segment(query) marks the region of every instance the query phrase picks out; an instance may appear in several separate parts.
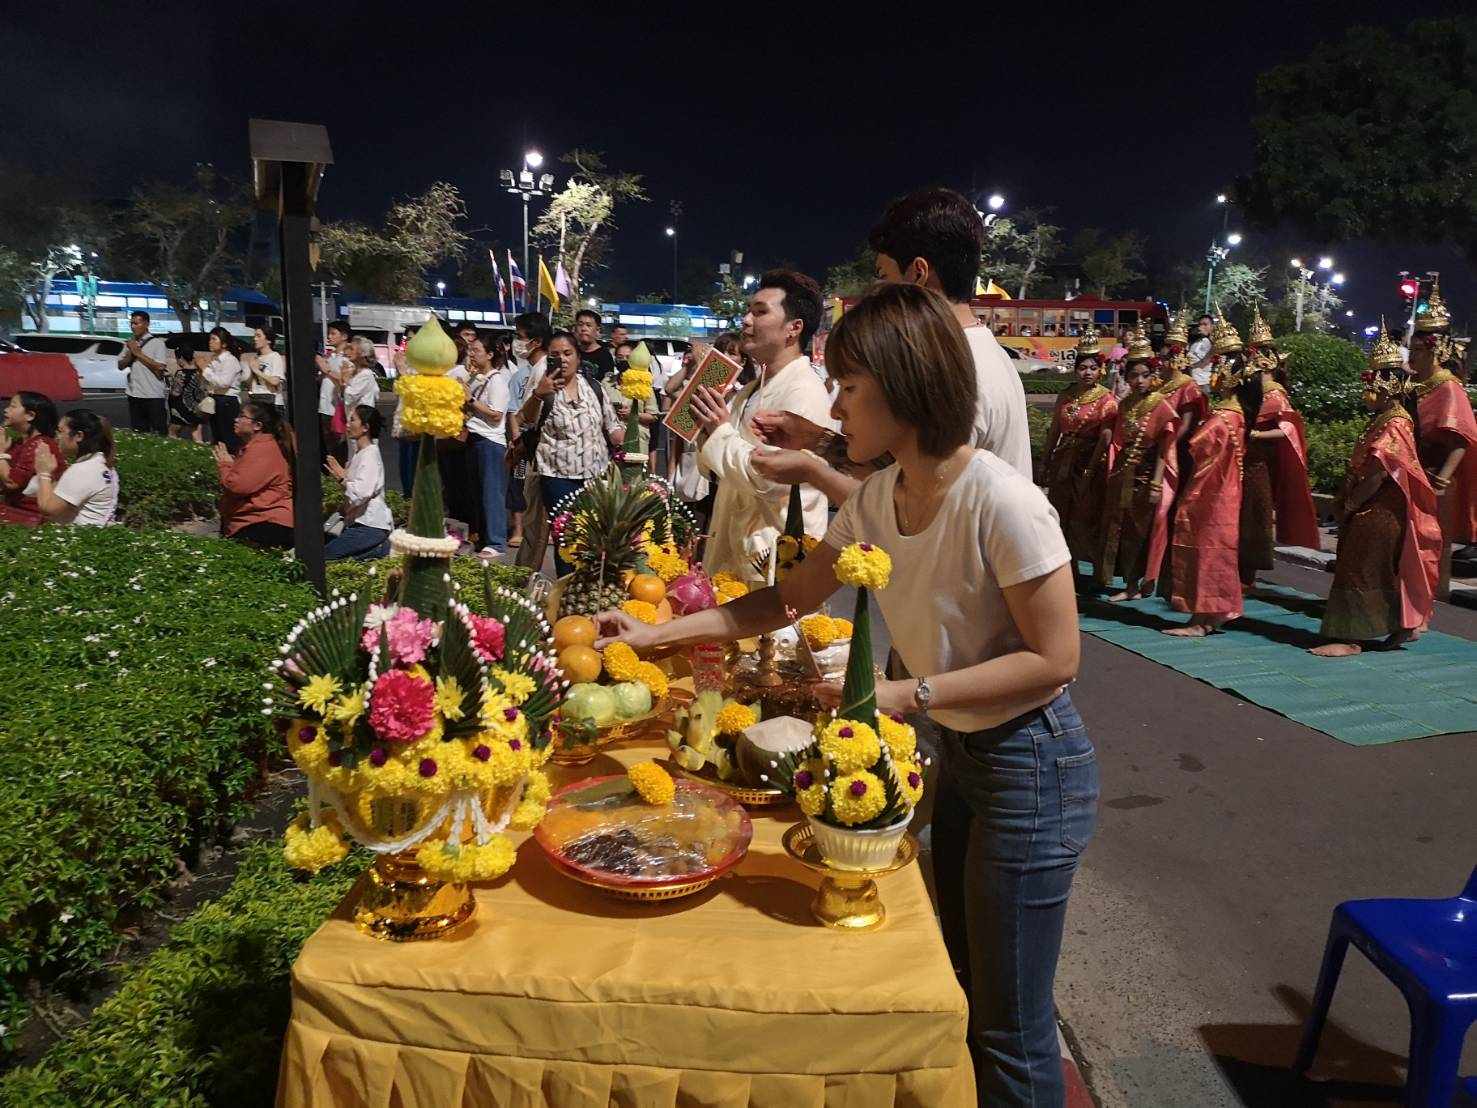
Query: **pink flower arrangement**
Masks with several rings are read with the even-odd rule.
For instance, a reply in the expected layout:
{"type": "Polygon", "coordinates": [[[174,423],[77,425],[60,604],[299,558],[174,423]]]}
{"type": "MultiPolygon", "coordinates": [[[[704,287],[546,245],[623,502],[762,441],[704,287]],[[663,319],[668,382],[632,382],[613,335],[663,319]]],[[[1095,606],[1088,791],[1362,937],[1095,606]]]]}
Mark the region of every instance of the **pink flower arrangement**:
{"type": "Polygon", "coordinates": [[[370,713],[370,725],[381,739],[397,742],[411,742],[420,738],[429,731],[434,721],[434,690],[430,682],[399,670],[392,670],[379,676],[373,685],[370,713]]]}
{"type": "Polygon", "coordinates": [[[403,666],[412,665],[423,661],[432,643],[436,625],[430,620],[421,618],[413,609],[406,607],[399,610],[379,628],[372,627],[365,630],[361,639],[361,648],[372,653],[378,649],[381,633],[387,636],[389,649],[393,662],[403,666]]]}
{"type": "Polygon", "coordinates": [[[470,614],[469,618],[473,633],[473,647],[480,660],[488,664],[499,661],[503,658],[505,650],[505,628],[501,622],[493,618],[470,614]]]}
{"type": "Polygon", "coordinates": [[[564,512],[554,517],[550,524],[550,531],[556,541],[562,540],[563,534],[572,519],[571,513],[564,512]]]}

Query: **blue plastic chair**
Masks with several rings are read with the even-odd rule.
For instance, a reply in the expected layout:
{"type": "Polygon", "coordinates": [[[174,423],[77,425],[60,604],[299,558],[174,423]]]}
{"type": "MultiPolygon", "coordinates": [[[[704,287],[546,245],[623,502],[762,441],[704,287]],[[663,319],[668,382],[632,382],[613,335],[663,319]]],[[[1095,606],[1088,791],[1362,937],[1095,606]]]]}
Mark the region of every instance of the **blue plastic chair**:
{"type": "Polygon", "coordinates": [[[1464,1038],[1477,1017],[1477,872],[1475,868],[1462,894],[1448,899],[1372,899],[1347,901],[1335,907],[1316,990],[1293,1071],[1303,1075],[1312,1064],[1347,948],[1351,941],[1403,992],[1411,1016],[1410,1053],[1405,1099],[1408,1108],[1448,1108],[1454,1098],[1464,1038]]]}

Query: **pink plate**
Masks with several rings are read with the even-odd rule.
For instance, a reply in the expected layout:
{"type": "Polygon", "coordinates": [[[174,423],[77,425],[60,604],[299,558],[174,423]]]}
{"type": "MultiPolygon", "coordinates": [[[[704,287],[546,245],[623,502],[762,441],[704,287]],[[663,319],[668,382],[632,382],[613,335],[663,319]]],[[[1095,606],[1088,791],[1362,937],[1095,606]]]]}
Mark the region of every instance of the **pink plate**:
{"type": "Polygon", "coordinates": [[[640,802],[624,773],[579,780],[559,790],[549,802],[547,815],[534,830],[534,836],[551,860],[560,868],[591,883],[616,888],[654,889],[711,880],[733,868],[746,854],[753,834],[752,823],[743,806],[722,792],[690,780],[675,781],[676,795],[670,810],[655,808],[640,802]],[[612,829],[634,826],[638,822],[619,819],[620,812],[655,820],[668,817],[697,819],[710,813],[732,825],[724,840],[729,848],[719,862],[677,874],[640,875],[609,870],[571,859],[554,838],[555,828],[567,819],[564,813],[584,809],[591,813],[588,831],[599,828],[599,812],[609,810],[612,829]],[[622,801],[629,794],[630,803],[622,801]]]}

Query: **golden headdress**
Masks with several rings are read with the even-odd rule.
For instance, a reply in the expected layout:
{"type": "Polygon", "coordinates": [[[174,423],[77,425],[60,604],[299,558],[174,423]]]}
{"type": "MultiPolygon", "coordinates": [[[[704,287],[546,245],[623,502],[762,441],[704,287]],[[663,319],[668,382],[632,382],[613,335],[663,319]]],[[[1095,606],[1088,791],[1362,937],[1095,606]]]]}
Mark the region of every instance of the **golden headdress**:
{"type": "Polygon", "coordinates": [[[1243,343],[1238,331],[1225,317],[1218,304],[1216,304],[1216,312],[1212,336],[1212,351],[1216,356],[1243,351],[1243,343]]]}
{"type": "Polygon", "coordinates": [[[1415,328],[1418,332],[1435,332],[1448,330],[1452,324],[1449,310],[1439,292],[1439,277],[1433,279],[1427,310],[1416,315],[1415,328]]]}
{"type": "Polygon", "coordinates": [[[1364,375],[1365,387],[1383,400],[1392,398],[1401,403],[1409,402],[1415,386],[1402,357],[1399,346],[1389,337],[1383,317],[1379,334],[1370,351],[1368,369],[1364,375]]]}
{"type": "Polygon", "coordinates": [[[1181,309],[1176,313],[1165,334],[1165,344],[1177,344],[1183,346],[1189,346],[1189,328],[1191,320],[1191,311],[1188,305],[1182,305],[1181,309]]]}
{"type": "Polygon", "coordinates": [[[1248,338],[1248,345],[1256,347],[1272,346],[1275,342],[1272,330],[1260,314],[1259,305],[1254,308],[1254,313],[1248,338]]]}
{"type": "Polygon", "coordinates": [[[1145,326],[1145,319],[1141,316],[1137,324],[1125,337],[1125,344],[1127,348],[1126,362],[1153,360],[1156,355],[1150,338],[1145,326]]]}
{"type": "Polygon", "coordinates": [[[1101,355],[1102,351],[1099,332],[1096,327],[1089,325],[1083,330],[1076,347],[1076,354],[1078,358],[1101,355]]]}
{"type": "Polygon", "coordinates": [[[1399,346],[1392,340],[1387,331],[1385,321],[1382,316],[1379,334],[1370,351],[1368,366],[1371,371],[1391,370],[1403,370],[1405,366],[1399,346]]]}

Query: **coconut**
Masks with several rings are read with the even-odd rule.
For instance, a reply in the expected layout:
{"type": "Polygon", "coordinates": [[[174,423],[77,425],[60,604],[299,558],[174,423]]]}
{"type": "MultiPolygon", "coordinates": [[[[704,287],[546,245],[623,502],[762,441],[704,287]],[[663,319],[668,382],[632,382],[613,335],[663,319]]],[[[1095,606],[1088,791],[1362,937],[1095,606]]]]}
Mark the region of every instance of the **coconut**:
{"type": "Polygon", "coordinates": [[[791,716],[779,716],[754,724],[738,736],[735,743],[735,756],[741,779],[752,787],[764,786],[788,787],[788,781],[775,779],[782,776],[771,764],[796,757],[813,742],[812,724],[791,716]]]}

